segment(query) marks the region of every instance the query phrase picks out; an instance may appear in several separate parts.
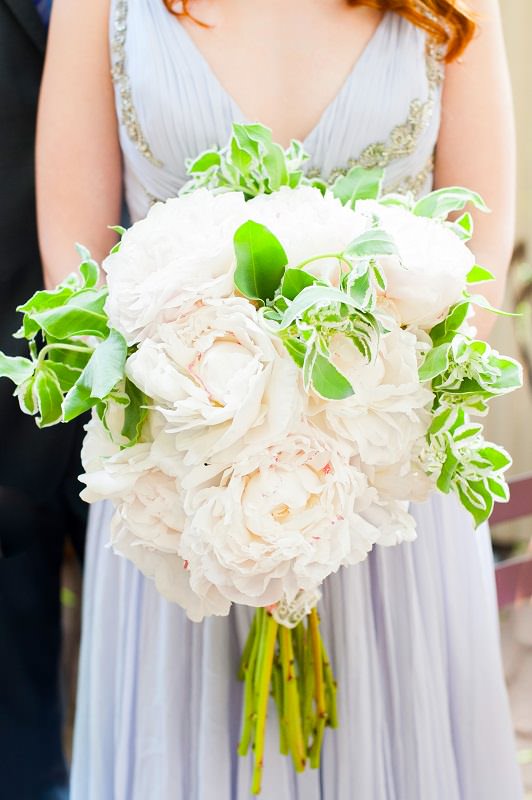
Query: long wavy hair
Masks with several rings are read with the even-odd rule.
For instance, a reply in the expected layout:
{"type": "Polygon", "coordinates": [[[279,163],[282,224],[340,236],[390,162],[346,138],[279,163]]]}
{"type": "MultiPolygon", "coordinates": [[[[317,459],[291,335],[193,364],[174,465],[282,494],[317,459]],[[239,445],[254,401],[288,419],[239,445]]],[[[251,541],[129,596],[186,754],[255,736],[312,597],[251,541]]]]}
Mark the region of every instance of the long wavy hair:
{"type": "MultiPolygon", "coordinates": [[[[446,61],[453,61],[461,55],[474,35],[476,24],[472,13],[465,3],[460,0],[345,0],[351,6],[367,6],[383,11],[393,11],[427,32],[437,44],[443,46],[446,61]]],[[[190,8],[191,0],[182,0],[178,3],[174,0],[162,0],[169,12],[179,17],[187,16],[200,25],[206,25],[192,15],[190,8]]]]}

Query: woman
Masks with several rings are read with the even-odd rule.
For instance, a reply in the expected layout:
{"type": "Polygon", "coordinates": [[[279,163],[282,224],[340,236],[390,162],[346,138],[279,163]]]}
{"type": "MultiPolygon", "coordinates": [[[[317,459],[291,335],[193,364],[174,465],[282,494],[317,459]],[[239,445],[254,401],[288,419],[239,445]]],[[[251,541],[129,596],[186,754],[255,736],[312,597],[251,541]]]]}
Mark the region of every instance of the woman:
{"type": "MultiPolygon", "coordinates": [[[[452,2],[347,2],[343,0],[197,0],[171,10],[163,0],[97,0],[89,4],[55,0],[40,112],[38,165],[40,226],[46,277],[53,284],[73,267],[72,241],[84,241],[100,257],[114,241],[106,226],[119,218],[122,178],[132,218],[143,217],[152,201],[176,194],[185,177],[184,158],[227,140],[232,120],[258,120],[270,126],[281,144],[297,136],[312,154],[312,165],[325,175],[352,162],[386,166],[386,187],[426,192],[432,185],[462,184],[480,191],[494,211],[493,219],[478,218],[475,245],[479,260],[498,275],[493,301],[501,295],[512,242],[514,161],[511,100],[496,0],[476,0],[471,9],[480,19],[478,34],[456,62],[473,31],[472,18],[452,2]],[[436,59],[435,39],[447,47],[448,65],[436,59]]],[[[270,726],[262,797],[277,800],[516,800],[521,796],[500,664],[487,530],[474,535],[467,517],[450,498],[436,498],[414,510],[420,534],[415,544],[375,551],[364,565],[334,575],[326,583],[322,605],[323,627],[340,685],[341,730],[326,737],[321,769],[296,777],[288,760],[278,755],[276,727],[270,726]]],[[[111,510],[105,504],[93,510],[87,557],[82,658],[73,773],[72,800],[232,800],[248,797],[251,762],[237,757],[241,688],[234,677],[250,614],[249,609],[236,608],[229,618],[213,618],[200,625],[188,622],[180,608],[168,604],[132,566],[105,549],[111,510]]]]}

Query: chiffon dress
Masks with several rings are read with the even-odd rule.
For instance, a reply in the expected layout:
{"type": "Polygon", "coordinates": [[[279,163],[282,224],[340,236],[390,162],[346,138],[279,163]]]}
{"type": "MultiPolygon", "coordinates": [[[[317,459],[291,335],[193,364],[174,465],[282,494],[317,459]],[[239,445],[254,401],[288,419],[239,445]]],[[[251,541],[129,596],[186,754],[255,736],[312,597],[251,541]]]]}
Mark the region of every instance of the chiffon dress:
{"type": "MultiPolygon", "coordinates": [[[[270,707],[262,800],[517,800],[522,797],[500,660],[492,561],[487,528],[474,532],[469,517],[451,497],[436,496],[427,503],[411,507],[419,528],[417,541],[390,548],[376,546],[365,563],[338,571],[325,582],[320,609],[323,633],[338,680],[340,729],[325,733],[321,768],[296,775],[289,759],[279,754],[276,712],[270,707]]],[[[235,675],[253,609],[235,606],[227,618],[212,617],[199,624],[190,622],[180,608],[159,597],[152,582],[107,546],[112,507],[102,502],[91,509],[84,581],[83,632],[70,800],[242,800],[249,797],[252,759],[237,756],[243,690],[235,675]]],[[[161,0],[114,0],[111,7],[110,43],[127,203],[133,220],[143,217],[153,201],[174,196],[186,179],[185,158],[227,141],[232,121],[247,121],[178,20],[169,14],[161,0]]],[[[303,143],[312,156],[309,167],[328,178],[353,164],[385,167],[386,188],[422,194],[431,188],[434,149],[439,126],[443,69],[424,33],[400,17],[388,11],[340,89],[303,143]]]]}

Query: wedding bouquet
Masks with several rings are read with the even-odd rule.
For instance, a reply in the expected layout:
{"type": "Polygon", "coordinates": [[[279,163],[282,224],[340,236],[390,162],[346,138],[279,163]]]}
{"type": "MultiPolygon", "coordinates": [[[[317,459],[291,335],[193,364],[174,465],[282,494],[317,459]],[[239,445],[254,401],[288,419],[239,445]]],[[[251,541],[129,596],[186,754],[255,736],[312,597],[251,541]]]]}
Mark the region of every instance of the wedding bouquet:
{"type": "Polygon", "coordinates": [[[509,499],[504,474],[511,461],[505,450],[485,440],[479,418],[487,412],[489,400],[521,385],[520,366],[475,337],[470,309],[488,302],[467,287],[493,277],[477,264],[466,243],[473,230],[468,212],[451,222],[446,217],[469,204],[486,211],[480,196],[459,187],[437,191],[416,202],[411,196],[381,195],[381,171],[354,168],[330,187],[305,177],[302,166],[307,156],[296,141],[284,152],[263,126],[235,124],[228,148],[206,152],[188,166],[192,179],[179,197],[153,206],[145,219],[129,228],[103,264],[107,285],[100,285],[100,268],[82,247],[80,269],[52,291],[39,291],[19,309],[24,317],[18,336],[29,340],[30,358],[0,356],[0,373],[14,380],[20,407],[43,427],[71,420],[92,408],[82,454],[85,501],[111,500],[115,507],[111,533],[112,546],[154,580],[161,595],[181,605],[192,620],[229,613],[233,602],[257,609],[240,665],[245,684],[241,755],[252,746],[255,764],[252,792],[260,792],[266,717],[271,692],[279,710],[281,751],[292,756],[296,770],[319,764],[324,727],[337,725],[336,686],[315,611],[323,581],[340,568],[362,562],[375,545],[390,546],[415,539],[415,522],[407,507],[435,491],[454,492],[478,525],[490,515],[494,502],[509,499]]]}

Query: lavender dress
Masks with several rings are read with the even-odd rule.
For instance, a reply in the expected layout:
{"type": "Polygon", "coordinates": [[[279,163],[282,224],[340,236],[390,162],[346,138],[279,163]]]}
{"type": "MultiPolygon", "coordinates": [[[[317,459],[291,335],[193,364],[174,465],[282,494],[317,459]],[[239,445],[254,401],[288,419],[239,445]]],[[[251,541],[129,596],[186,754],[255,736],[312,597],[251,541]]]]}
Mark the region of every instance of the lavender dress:
{"type": "MultiPolygon", "coordinates": [[[[468,518],[452,499],[437,497],[413,510],[418,523],[418,541],[389,549],[377,547],[364,564],[342,570],[326,581],[321,608],[323,629],[339,682],[340,730],[326,732],[321,768],[296,777],[289,759],[279,756],[276,724],[269,725],[263,800],[517,800],[522,796],[501,669],[490,547],[487,529],[474,533],[468,518]]],[[[236,607],[228,618],[212,618],[199,625],[189,622],[179,607],[167,603],[132,565],[107,548],[111,507],[104,503],[92,508],[85,575],[82,651],[72,779],[72,800],[242,800],[249,797],[251,761],[237,757],[242,687],[234,677],[251,613],[250,609],[236,607]]],[[[184,158],[228,139],[231,121],[245,119],[178,21],[166,12],[162,0],[114,0],[111,11],[110,40],[127,198],[133,220],[144,215],[152,201],[175,195],[185,179],[184,158]]],[[[353,163],[385,166],[387,188],[427,191],[431,186],[433,153],[438,134],[442,72],[419,29],[388,12],[340,90],[304,143],[313,156],[312,166],[326,176],[353,163]]]]}

